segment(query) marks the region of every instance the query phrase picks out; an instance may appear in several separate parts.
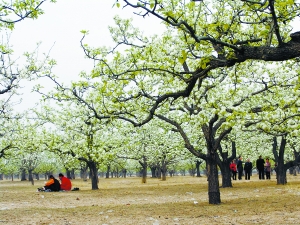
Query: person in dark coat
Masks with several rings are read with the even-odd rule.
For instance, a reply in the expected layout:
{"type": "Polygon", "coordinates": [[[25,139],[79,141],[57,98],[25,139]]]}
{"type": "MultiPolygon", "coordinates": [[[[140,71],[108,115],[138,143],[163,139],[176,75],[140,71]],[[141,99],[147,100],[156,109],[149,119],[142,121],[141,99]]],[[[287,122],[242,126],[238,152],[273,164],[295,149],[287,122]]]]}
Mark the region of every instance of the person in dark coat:
{"type": "Polygon", "coordinates": [[[248,158],[244,166],[245,176],[245,180],[250,180],[251,173],[253,165],[252,167],[252,163],[249,158],[248,158]]]}
{"type": "Polygon", "coordinates": [[[243,165],[242,158],[240,155],[237,161],[237,165],[238,177],[239,180],[242,180],[243,172],[243,165]]]}
{"type": "Polygon", "coordinates": [[[60,183],[57,179],[56,180],[52,174],[51,176],[50,174],[49,179],[45,184],[44,189],[46,191],[59,191],[60,189],[60,183]]]}
{"type": "Polygon", "coordinates": [[[264,172],[264,166],[265,162],[261,155],[260,155],[258,159],[256,161],[256,167],[259,174],[259,179],[265,179],[264,172]]]}

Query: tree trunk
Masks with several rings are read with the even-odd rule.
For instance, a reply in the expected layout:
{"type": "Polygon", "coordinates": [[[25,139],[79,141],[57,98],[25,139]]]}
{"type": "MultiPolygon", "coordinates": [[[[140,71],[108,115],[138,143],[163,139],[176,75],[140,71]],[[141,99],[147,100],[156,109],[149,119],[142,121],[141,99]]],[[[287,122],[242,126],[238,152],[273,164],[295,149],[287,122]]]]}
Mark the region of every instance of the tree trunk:
{"type": "MultiPolygon", "coordinates": [[[[203,124],[202,127],[202,131],[204,135],[206,143],[207,149],[207,153],[205,158],[206,160],[207,167],[208,185],[208,191],[209,203],[212,204],[220,204],[221,202],[219,186],[219,182],[217,164],[219,159],[217,150],[221,148],[220,145],[222,139],[231,132],[232,128],[231,127],[222,131],[217,139],[215,136],[216,133],[219,128],[226,120],[225,118],[222,118],[218,121],[219,117],[216,113],[215,116],[211,118],[211,119],[208,124],[203,124]],[[215,126],[214,125],[215,122],[217,122],[215,126]]],[[[228,166],[229,168],[229,163],[228,166]]]]}
{"type": "Polygon", "coordinates": [[[235,142],[232,142],[232,154],[229,158],[228,156],[228,152],[224,152],[220,144],[219,148],[219,152],[222,157],[222,160],[220,159],[218,155],[217,154],[217,159],[218,165],[221,171],[222,177],[222,186],[223,188],[232,187],[232,184],[230,166],[231,161],[236,157],[236,147],[235,142]]]}
{"type": "Polygon", "coordinates": [[[284,164],[284,153],[285,149],[286,141],[285,137],[282,137],[280,146],[279,151],[279,155],[277,152],[277,139],[275,136],[273,139],[273,154],[275,158],[275,161],[277,161],[277,165],[276,174],[277,184],[279,184],[283,185],[287,183],[286,173],[287,169],[284,164]]]}
{"type": "Polygon", "coordinates": [[[162,166],[161,170],[162,176],[162,180],[161,178],[162,181],[166,181],[167,168],[166,163],[162,162],[162,166]]]}
{"type": "Polygon", "coordinates": [[[160,179],[162,178],[161,168],[159,166],[157,169],[157,178],[160,179]]]}
{"type": "Polygon", "coordinates": [[[294,166],[293,169],[293,176],[297,176],[297,166],[294,166]]]}
{"type": "Polygon", "coordinates": [[[208,190],[209,204],[219,204],[221,203],[219,185],[218,172],[216,160],[212,157],[208,157],[207,164],[208,183],[208,190]]]}
{"type": "Polygon", "coordinates": [[[181,170],[182,175],[185,176],[186,175],[186,171],[184,170],[185,169],[181,170]]]}
{"type": "Polygon", "coordinates": [[[92,161],[90,161],[89,160],[88,165],[90,172],[90,176],[92,177],[90,177],[92,185],[92,190],[96,190],[99,189],[98,186],[98,172],[97,163],[92,161]]]}
{"type": "Polygon", "coordinates": [[[81,178],[84,180],[82,181],[87,181],[87,176],[88,174],[87,167],[82,167],[80,173],[81,171],[81,178]]]}
{"type": "Polygon", "coordinates": [[[66,176],[68,179],[72,179],[71,172],[69,169],[66,169],[66,176]]]}
{"type": "Polygon", "coordinates": [[[196,174],[197,177],[201,177],[200,170],[200,166],[202,163],[202,161],[198,160],[196,162],[196,172],[197,176],[196,174]]]}
{"type": "Polygon", "coordinates": [[[25,181],[26,179],[26,170],[24,169],[22,169],[21,174],[21,181],[25,181]]]}
{"type": "Polygon", "coordinates": [[[142,166],[142,183],[146,183],[147,177],[147,163],[145,162],[141,164],[142,166]]]}
{"type": "Polygon", "coordinates": [[[106,178],[109,178],[110,169],[110,165],[108,165],[107,168],[106,174],[106,178]]]}
{"type": "Polygon", "coordinates": [[[28,177],[29,181],[31,181],[31,184],[34,185],[34,181],[33,177],[32,170],[30,170],[28,171],[29,175],[29,177],[28,175],[29,179],[28,177]]]}
{"type": "Polygon", "coordinates": [[[74,179],[75,179],[75,171],[76,170],[72,169],[71,174],[71,178],[74,179]]]}
{"type": "Polygon", "coordinates": [[[219,164],[219,166],[221,171],[222,177],[222,187],[224,188],[228,187],[232,187],[231,172],[229,166],[229,164],[227,163],[222,163],[221,167],[219,164]]]}
{"type": "Polygon", "coordinates": [[[278,160],[278,164],[276,173],[277,183],[277,184],[281,184],[283,185],[287,183],[286,172],[286,168],[285,170],[283,158],[281,159],[279,156],[278,160]]]}
{"type": "Polygon", "coordinates": [[[151,175],[153,175],[150,177],[155,178],[156,176],[156,166],[152,166],[150,167],[151,171],[151,175]]]}
{"type": "Polygon", "coordinates": [[[195,168],[191,168],[189,171],[190,176],[194,177],[195,175],[195,168]]]}

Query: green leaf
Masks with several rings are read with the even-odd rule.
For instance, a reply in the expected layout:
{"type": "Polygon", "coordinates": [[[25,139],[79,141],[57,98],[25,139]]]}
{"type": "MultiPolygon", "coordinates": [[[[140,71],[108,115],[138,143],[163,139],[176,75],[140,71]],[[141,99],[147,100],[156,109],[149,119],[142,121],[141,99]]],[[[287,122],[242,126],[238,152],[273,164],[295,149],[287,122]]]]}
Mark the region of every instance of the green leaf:
{"type": "Polygon", "coordinates": [[[184,50],[182,50],[182,56],[178,58],[179,61],[182,65],[186,60],[187,56],[187,52],[184,50]]]}

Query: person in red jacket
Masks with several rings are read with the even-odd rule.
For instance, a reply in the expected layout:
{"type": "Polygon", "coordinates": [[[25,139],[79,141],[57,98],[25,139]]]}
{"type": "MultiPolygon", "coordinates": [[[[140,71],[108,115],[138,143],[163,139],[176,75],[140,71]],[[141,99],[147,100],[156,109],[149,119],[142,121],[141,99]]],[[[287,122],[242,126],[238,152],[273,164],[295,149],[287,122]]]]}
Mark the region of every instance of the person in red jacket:
{"type": "Polygon", "coordinates": [[[61,182],[60,186],[60,190],[66,191],[70,191],[72,187],[71,181],[61,173],[59,174],[59,178],[61,182]]]}
{"type": "Polygon", "coordinates": [[[232,179],[235,180],[236,180],[237,168],[237,166],[235,160],[233,160],[230,165],[230,169],[232,173],[232,179]]]}

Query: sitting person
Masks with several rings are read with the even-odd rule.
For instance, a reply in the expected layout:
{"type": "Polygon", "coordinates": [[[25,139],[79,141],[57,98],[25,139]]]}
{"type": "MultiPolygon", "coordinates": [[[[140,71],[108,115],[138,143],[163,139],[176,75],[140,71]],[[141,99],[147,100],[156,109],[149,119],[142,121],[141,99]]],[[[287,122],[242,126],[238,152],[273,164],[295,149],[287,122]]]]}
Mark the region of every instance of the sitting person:
{"type": "Polygon", "coordinates": [[[61,179],[60,190],[66,191],[70,191],[72,187],[71,181],[61,173],[60,172],[59,176],[60,181],[61,179]]]}
{"type": "Polygon", "coordinates": [[[45,184],[44,189],[46,191],[59,191],[60,189],[60,184],[58,180],[53,177],[55,176],[51,175],[50,174],[49,179],[45,184]]]}

